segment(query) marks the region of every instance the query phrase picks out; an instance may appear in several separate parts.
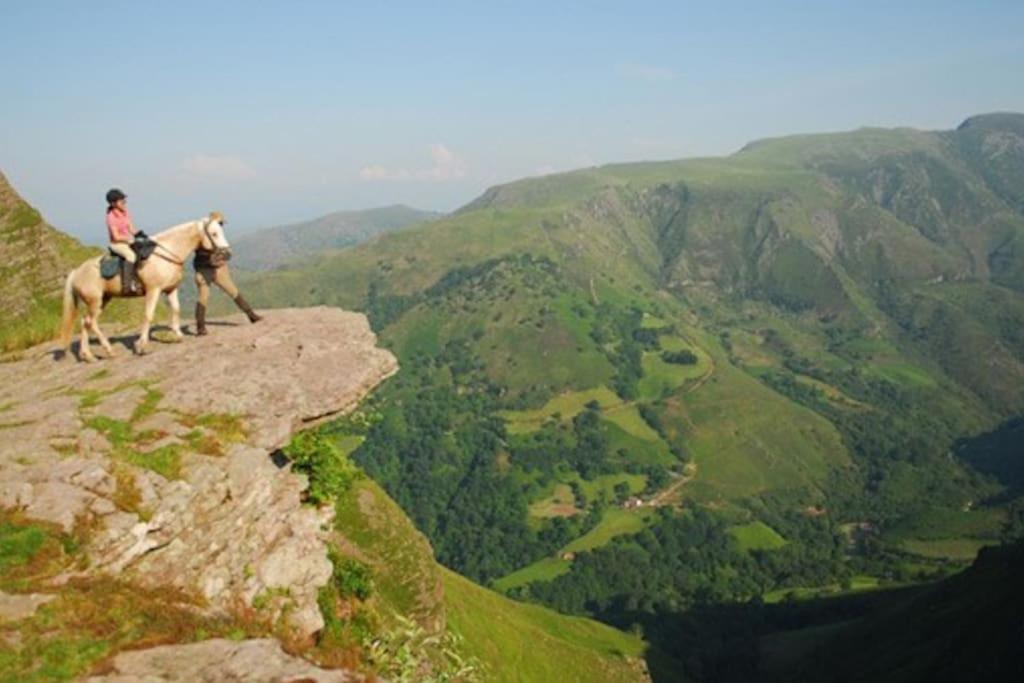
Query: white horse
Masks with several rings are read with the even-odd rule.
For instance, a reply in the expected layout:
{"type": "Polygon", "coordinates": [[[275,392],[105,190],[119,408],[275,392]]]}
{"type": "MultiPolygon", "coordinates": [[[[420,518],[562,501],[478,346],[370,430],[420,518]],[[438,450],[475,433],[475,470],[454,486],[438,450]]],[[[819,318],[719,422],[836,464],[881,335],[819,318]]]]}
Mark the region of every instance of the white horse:
{"type": "MultiPolygon", "coordinates": [[[[149,341],[150,328],[160,294],[165,292],[172,312],[171,329],[178,341],[183,337],[180,327],[180,307],[178,292],[187,258],[199,247],[209,251],[227,251],[230,247],[224,234],[222,214],[214,212],[206,217],[172,227],[152,237],[157,246],[152,255],[138,266],[137,276],[145,288],[145,315],[139,338],[133,347],[136,353],[144,353],[149,341]]],[[[98,323],[102,309],[111,298],[124,296],[120,274],[106,280],[100,274],[100,262],[103,257],[99,256],[88,260],[69,273],[66,279],[63,298],[63,314],[60,335],[60,346],[65,352],[70,344],[74,323],[74,316],[79,304],[83,305],[79,359],[89,362],[96,360],[90,348],[89,333],[94,332],[109,358],[115,353],[98,323]]]]}

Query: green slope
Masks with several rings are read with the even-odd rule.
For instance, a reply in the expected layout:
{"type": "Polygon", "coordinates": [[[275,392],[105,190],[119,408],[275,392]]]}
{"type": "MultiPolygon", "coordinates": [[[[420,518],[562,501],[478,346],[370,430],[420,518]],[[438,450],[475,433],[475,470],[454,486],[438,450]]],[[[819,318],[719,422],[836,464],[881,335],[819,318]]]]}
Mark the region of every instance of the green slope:
{"type": "Polygon", "coordinates": [[[489,190],[453,215],[289,268],[244,279],[251,298],[270,305],[328,303],[366,310],[383,343],[397,352],[408,375],[382,392],[381,408],[389,417],[354,455],[430,537],[441,561],[485,582],[531,566],[545,579],[565,570],[553,554],[600,525],[609,500],[582,494],[558,515],[530,516],[558,486],[611,474],[639,474],[667,489],[666,473],[691,467],[694,475],[665,498],[671,504],[693,499],[725,514],[737,509],[757,515],[763,498],[778,512],[812,508],[835,517],[834,524],[870,522],[887,548],[957,557],[967,544],[988,540],[1001,511],[1000,482],[947,455],[957,439],[984,432],[1024,412],[1024,280],[1024,218],[1015,189],[1024,153],[1020,114],[976,118],[954,131],[875,129],[759,141],[730,157],[616,165],[512,182],[489,190]],[[985,524],[932,523],[983,500],[985,524]],[[598,398],[597,431],[579,426],[582,396],[598,398]],[[684,347],[696,352],[697,366],[670,365],[661,354],[684,347]],[[586,447],[601,456],[589,463],[586,447]]]}
{"type": "Polygon", "coordinates": [[[348,460],[348,454],[359,442],[347,433],[360,431],[359,418],[342,420],[317,433],[301,436],[284,450],[311,479],[313,489],[327,491],[336,511],[330,541],[334,549],[335,579],[319,600],[328,625],[310,656],[321,661],[337,661],[339,653],[353,652],[363,668],[392,680],[570,681],[647,681],[643,661],[646,647],[642,639],[588,619],[561,615],[547,608],[515,602],[436,564],[431,546],[392,499],[348,460]]]}
{"type": "Polygon", "coordinates": [[[64,279],[69,269],[96,252],[48,225],[37,211],[21,199],[0,173],[0,277],[5,285],[0,290],[0,352],[19,349],[54,338],[60,318],[60,300],[64,279]]]}
{"type": "Polygon", "coordinates": [[[466,650],[483,663],[485,681],[630,681],[643,679],[645,670],[642,662],[645,646],[639,638],[587,619],[563,616],[547,608],[520,603],[483,588],[448,570],[442,570],[450,625],[465,641],[466,650]]]}

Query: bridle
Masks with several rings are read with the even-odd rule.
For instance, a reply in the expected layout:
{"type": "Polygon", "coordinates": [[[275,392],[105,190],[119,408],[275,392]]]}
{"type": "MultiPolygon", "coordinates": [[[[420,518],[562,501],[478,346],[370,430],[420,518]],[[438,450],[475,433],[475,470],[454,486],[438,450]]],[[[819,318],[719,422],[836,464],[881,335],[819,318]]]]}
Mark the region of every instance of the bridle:
{"type": "MultiPolygon", "coordinates": [[[[167,247],[153,239],[156,249],[153,254],[176,265],[185,266],[185,259],[179,257],[167,247]],[[161,250],[167,253],[160,253],[161,250]]],[[[225,250],[217,246],[210,232],[211,219],[201,219],[202,226],[201,230],[213,248],[213,253],[225,250]]]]}

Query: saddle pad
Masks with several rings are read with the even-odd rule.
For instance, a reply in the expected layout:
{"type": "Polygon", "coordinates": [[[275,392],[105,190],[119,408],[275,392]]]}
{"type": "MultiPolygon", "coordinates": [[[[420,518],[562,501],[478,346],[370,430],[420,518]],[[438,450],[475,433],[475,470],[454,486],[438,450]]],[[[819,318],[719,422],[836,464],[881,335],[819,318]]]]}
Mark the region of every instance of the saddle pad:
{"type": "Polygon", "coordinates": [[[120,274],[120,264],[122,260],[120,256],[106,255],[101,259],[100,266],[100,273],[103,279],[110,279],[120,274]]]}

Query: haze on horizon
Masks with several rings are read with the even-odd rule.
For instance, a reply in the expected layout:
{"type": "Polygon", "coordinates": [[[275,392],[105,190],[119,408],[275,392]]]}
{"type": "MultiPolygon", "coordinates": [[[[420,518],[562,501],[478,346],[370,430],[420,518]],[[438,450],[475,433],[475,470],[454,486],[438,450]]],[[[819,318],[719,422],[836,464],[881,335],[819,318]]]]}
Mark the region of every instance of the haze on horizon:
{"type": "Polygon", "coordinates": [[[719,3],[565,3],[556,9],[539,2],[498,9],[448,2],[440,9],[400,3],[385,8],[341,7],[333,3],[307,2],[258,7],[243,2],[154,4],[54,2],[4,6],[0,11],[6,37],[0,45],[0,171],[55,225],[90,243],[102,242],[103,193],[112,185],[126,189],[139,226],[153,231],[217,208],[228,214],[234,232],[297,221],[332,211],[402,203],[426,209],[452,211],[489,186],[521,177],[613,162],[728,154],[755,138],[876,126],[950,129],[971,114],[1001,110],[1024,111],[1024,47],[1018,35],[1024,4],[1007,1],[870,3],[719,3]]]}

